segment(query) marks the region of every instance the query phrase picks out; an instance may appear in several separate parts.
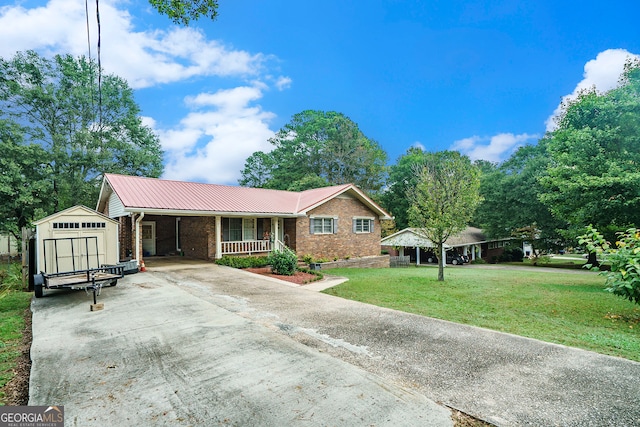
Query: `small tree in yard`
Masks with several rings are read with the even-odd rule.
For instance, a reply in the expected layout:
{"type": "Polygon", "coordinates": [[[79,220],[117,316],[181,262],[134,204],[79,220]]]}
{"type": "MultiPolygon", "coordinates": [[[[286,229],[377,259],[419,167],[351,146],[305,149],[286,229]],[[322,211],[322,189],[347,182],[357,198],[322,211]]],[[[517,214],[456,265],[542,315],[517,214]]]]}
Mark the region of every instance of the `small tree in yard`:
{"type": "Polygon", "coordinates": [[[416,186],[407,189],[407,197],[411,203],[408,214],[410,225],[420,229],[436,247],[439,261],[438,281],[444,281],[444,265],[446,261],[442,255],[442,248],[447,239],[465,229],[471,219],[475,209],[481,200],[479,193],[480,175],[478,168],[472,164],[469,158],[453,151],[445,151],[428,155],[423,164],[418,165],[413,169],[418,179],[416,186]]]}
{"type": "MultiPolygon", "coordinates": [[[[624,232],[618,233],[618,240],[612,246],[594,226],[588,225],[586,234],[579,237],[579,243],[598,255],[604,263],[610,264],[610,271],[604,271],[600,273],[606,277],[606,290],[640,305],[640,229],[631,228],[624,232]]],[[[600,267],[592,264],[586,264],[585,267],[598,272],[600,267]]]]}

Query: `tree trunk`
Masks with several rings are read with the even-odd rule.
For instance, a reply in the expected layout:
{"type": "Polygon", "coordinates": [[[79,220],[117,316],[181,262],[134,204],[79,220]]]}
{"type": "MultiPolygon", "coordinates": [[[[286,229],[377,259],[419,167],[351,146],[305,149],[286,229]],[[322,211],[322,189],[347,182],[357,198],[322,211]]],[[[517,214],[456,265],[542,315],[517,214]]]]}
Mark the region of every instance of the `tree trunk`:
{"type": "Polygon", "coordinates": [[[596,252],[589,252],[588,257],[587,264],[591,264],[592,266],[596,267],[600,265],[599,261],[597,260],[597,256],[596,252]]]}
{"type": "Polygon", "coordinates": [[[443,255],[443,250],[442,244],[438,244],[437,246],[438,270],[438,281],[444,281],[444,265],[446,261],[446,257],[444,256],[443,255]]]}

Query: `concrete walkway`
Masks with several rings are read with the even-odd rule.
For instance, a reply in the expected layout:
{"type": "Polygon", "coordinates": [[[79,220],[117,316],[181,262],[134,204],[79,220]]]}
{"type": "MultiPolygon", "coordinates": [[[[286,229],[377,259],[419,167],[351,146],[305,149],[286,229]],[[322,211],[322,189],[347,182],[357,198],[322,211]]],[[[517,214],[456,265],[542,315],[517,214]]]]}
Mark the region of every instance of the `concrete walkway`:
{"type": "Polygon", "coordinates": [[[309,285],[297,287],[229,268],[199,263],[161,266],[148,265],[150,272],[129,276],[115,288],[106,288],[99,299],[106,304],[103,312],[89,313],[90,298],[81,292],[69,294],[51,292],[52,296],[34,301],[31,393],[30,405],[64,404],[69,425],[247,425],[367,425],[412,426],[451,425],[447,408],[432,403],[439,402],[501,426],[634,426],[640,417],[640,363],[519,337],[394,311],[318,293],[309,285]]]}

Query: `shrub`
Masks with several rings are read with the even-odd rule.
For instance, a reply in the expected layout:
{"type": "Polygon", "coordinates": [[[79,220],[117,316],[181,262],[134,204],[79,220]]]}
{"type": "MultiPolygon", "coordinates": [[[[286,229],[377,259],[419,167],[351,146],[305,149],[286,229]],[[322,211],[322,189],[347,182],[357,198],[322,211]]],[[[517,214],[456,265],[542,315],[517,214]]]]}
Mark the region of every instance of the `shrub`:
{"type": "MultiPolygon", "coordinates": [[[[587,229],[587,233],[580,237],[579,243],[585,245],[589,251],[594,252],[610,265],[609,271],[600,272],[606,277],[606,290],[637,304],[640,304],[640,228],[630,228],[624,232],[617,233],[618,240],[613,244],[606,241],[603,235],[590,225],[587,229]]],[[[587,264],[583,267],[597,271],[602,270],[598,265],[587,264]]]]}
{"type": "Polygon", "coordinates": [[[21,263],[15,262],[6,267],[4,266],[0,267],[0,290],[22,290],[22,268],[21,263]]]}
{"type": "Polygon", "coordinates": [[[298,262],[296,254],[291,250],[287,248],[281,251],[273,251],[271,255],[268,257],[268,261],[271,266],[271,269],[274,274],[285,275],[291,276],[296,272],[297,268],[297,262],[298,262]]]}
{"type": "Polygon", "coordinates": [[[304,255],[302,259],[305,263],[309,264],[314,262],[313,259],[314,258],[310,255],[304,255]]]}
{"type": "Polygon", "coordinates": [[[505,249],[502,255],[500,255],[499,262],[522,262],[524,257],[524,252],[518,247],[509,248],[505,249]]]}
{"type": "Polygon", "coordinates": [[[260,257],[251,256],[247,257],[242,257],[226,256],[226,255],[216,261],[216,264],[227,266],[240,269],[245,268],[258,268],[267,266],[269,264],[268,257],[264,256],[260,257]]]}
{"type": "Polygon", "coordinates": [[[324,277],[322,273],[319,271],[315,270],[311,270],[307,268],[301,267],[303,268],[298,268],[298,272],[299,271],[306,273],[311,274],[316,276],[316,278],[309,281],[304,282],[307,283],[320,280],[324,277]]]}

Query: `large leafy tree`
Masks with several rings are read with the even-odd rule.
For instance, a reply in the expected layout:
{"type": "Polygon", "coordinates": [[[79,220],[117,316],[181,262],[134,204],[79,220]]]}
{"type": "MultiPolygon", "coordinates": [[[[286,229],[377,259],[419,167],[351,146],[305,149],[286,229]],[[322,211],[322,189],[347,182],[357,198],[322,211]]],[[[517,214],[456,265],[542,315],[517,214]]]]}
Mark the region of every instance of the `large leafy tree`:
{"type": "Polygon", "coordinates": [[[419,177],[416,173],[416,167],[424,164],[431,154],[417,147],[411,147],[397,160],[396,164],[390,166],[389,171],[389,175],[386,188],[381,196],[380,200],[385,209],[393,215],[397,229],[403,229],[409,226],[408,212],[410,207],[410,202],[407,196],[407,191],[417,185],[419,177]]]}
{"type": "MultiPolygon", "coordinates": [[[[142,124],[132,91],[123,79],[112,75],[103,75],[100,92],[97,83],[97,66],[84,57],[76,58],[69,55],[58,55],[51,59],[44,58],[32,51],[17,54],[9,60],[0,59],[0,120],[2,124],[2,151],[8,155],[3,158],[3,179],[5,184],[0,192],[0,206],[10,206],[22,198],[29,199],[28,205],[38,206],[46,214],[77,204],[95,205],[102,175],[107,172],[158,177],[162,171],[162,152],[158,139],[149,128],[142,124]]],[[[29,208],[22,219],[13,221],[14,228],[33,218],[35,210],[29,208]]],[[[15,214],[6,218],[21,217],[15,214]]]]}
{"type": "Polygon", "coordinates": [[[212,20],[216,19],[218,15],[218,0],[149,0],[149,3],[160,13],[165,15],[176,24],[188,26],[192,20],[197,20],[202,17],[207,17],[212,20]]]}
{"type": "Polygon", "coordinates": [[[483,198],[476,212],[475,221],[489,236],[497,238],[512,236],[530,242],[535,250],[554,247],[562,242],[557,231],[566,228],[565,222],[553,217],[549,208],[538,199],[542,189],[540,179],[545,173],[549,162],[546,156],[546,143],[543,139],[538,145],[530,145],[519,148],[509,159],[498,165],[484,167],[481,179],[480,192],[483,198]]]}
{"type": "MultiPolygon", "coordinates": [[[[442,253],[443,245],[449,237],[458,233],[465,229],[471,219],[478,204],[481,200],[479,192],[480,181],[478,168],[472,164],[469,158],[454,151],[444,151],[430,154],[426,158],[424,163],[414,168],[418,180],[415,186],[408,189],[406,197],[410,200],[409,221],[411,226],[421,229],[422,233],[435,245],[438,254],[442,253]]],[[[438,281],[444,281],[444,257],[440,256],[439,260],[438,281]]]]}
{"type": "Polygon", "coordinates": [[[34,217],[41,217],[50,209],[52,188],[50,181],[46,179],[46,152],[39,144],[24,144],[22,140],[22,131],[19,126],[14,123],[0,120],[0,233],[11,233],[17,239],[21,237],[20,228],[27,226],[34,217]]]}
{"type": "Polygon", "coordinates": [[[239,183],[244,186],[290,190],[302,190],[310,188],[347,183],[353,183],[366,191],[375,193],[381,189],[385,179],[387,155],[378,143],[366,137],[354,122],[341,113],[307,110],[293,116],[290,122],[268,141],[275,147],[271,152],[257,152],[251,155],[245,163],[239,183]]]}
{"type": "Polygon", "coordinates": [[[555,216],[569,222],[566,237],[574,238],[583,232],[587,225],[592,224],[599,230],[610,236],[614,233],[640,224],[640,61],[628,61],[618,87],[605,93],[589,90],[585,91],[574,101],[566,105],[565,112],[558,122],[558,128],[546,137],[546,154],[549,160],[545,176],[541,178],[542,187],[541,198],[555,216]]]}

